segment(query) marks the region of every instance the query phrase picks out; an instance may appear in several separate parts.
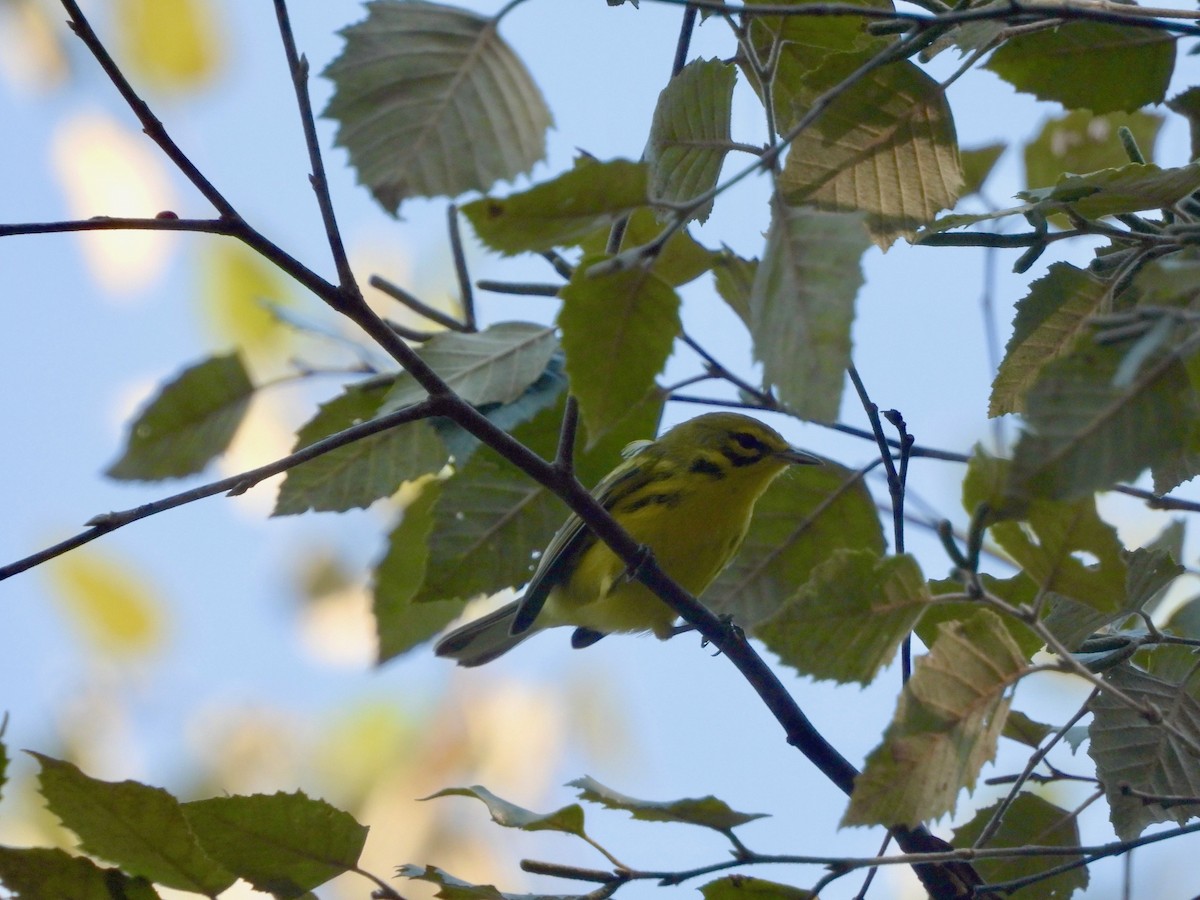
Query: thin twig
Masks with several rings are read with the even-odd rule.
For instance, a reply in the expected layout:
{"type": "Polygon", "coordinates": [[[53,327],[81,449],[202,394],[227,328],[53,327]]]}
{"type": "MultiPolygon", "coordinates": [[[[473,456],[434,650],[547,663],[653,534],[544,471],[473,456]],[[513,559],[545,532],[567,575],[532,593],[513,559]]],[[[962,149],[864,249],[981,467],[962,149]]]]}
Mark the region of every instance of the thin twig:
{"type": "Polygon", "coordinates": [[[401,303],[418,314],[444,327],[455,331],[464,332],[468,331],[466,325],[448,314],[425,303],[403,288],[377,275],[372,275],[369,280],[369,284],[401,303]]]}
{"type": "Polygon", "coordinates": [[[475,307],[472,285],[464,252],[458,217],[458,207],[452,203],[447,208],[449,238],[456,275],[460,291],[460,299],[463,315],[463,323],[468,331],[472,332],[477,330],[475,307]]]}
{"type": "Polygon", "coordinates": [[[565,403],[556,456],[554,463],[555,467],[566,476],[574,476],[574,453],[578,424],[578,401],[574,394],[568,394],[565,403]]]}
{"type": "Polygon", "coordinates": [[[497,293],[534,296],[557,296],[561,290],[561,286],[543,283],[521,282],[507,282],[488,279],[480,279],[474,284],[478,289],[497,293]]]}

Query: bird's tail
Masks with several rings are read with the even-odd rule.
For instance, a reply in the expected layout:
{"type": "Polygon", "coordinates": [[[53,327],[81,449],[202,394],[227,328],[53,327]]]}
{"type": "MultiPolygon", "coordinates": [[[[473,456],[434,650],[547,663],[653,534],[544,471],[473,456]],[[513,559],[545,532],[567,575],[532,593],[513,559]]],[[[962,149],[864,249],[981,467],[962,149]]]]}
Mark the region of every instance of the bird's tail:
{"type": "Polygon", "coordinates": [[[471,667],[487,663],[502,655],[533,634],[537,629],[531,629],[516,635],[511,633],[511,627],[517,613],[519,601],[514,601],[480,618],[453,630],[436,643],[434,651],[437,656],[454,659],[460,666],[471,667]]]}

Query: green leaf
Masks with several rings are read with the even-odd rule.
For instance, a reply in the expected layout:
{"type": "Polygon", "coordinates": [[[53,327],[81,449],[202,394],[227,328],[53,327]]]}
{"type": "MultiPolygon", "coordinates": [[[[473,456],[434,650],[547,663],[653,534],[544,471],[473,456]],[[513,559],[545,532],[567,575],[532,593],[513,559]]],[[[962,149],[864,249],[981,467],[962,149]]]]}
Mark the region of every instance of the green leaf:
{"type": "Polygon", "coordinates": [[[1153,158],[1157,134],[1163,122],[1163,116],[1139,111],[1125,114],[1095,115],[1086,111],[1074,111],[1047,121],[1036,138],[1024,147],[1024,160],[1027,187],[1055,183],[1063,173],[1085,173],[1122,166],[1130,161],[1117,132],[1119,127],[1129,127],[1146,159],[1153,158]]]}
{"type": "Polygon", "coordinates": [[[552,831],[575,835],[588,840],[584,827],[584,811],[577,803],[544,814],[525,809],[502,799],[480,785],[468,787],[446,788],[422,799],[427,800],[450,796],[463,796],[476,798],[486,805],[493,821],[502,826],[531,832],[542,831],[552,831]]]}
{"type": "MultiPolygon", "coordinates": [[[[447,463],[448,453],[430,422],[419,420],[397,426],[337,448],[289,470],[280,489],[272,516],[301,514],[309,510],[339,512],[354,508],[364,508],[376,501],[394,494],[404,482],[437,472],[447,463]]],[[[317,414],[299,430],[295,451],[363,422],[375,418],[393,388],[394,378],[388,377],[370,379],[348,386],[341,395],[321,405],[317,414]]]]}
{"type": "MultiPolygon", "coordinates": [[[[954,206],[962,183],[954,125],[945,94],[937,82],[909,61],[902,61],[872,70],[851,86],[811,126],[799,134],[792,145],[778,181],[779,190],[790,204],[806,203],[833,212],[866,212],[867,229],[877,244],[886,248],[899,236],[912,236],[918,227],[932,220],[939,210],[954,206]]],[[[841,82],[876,54],[874,49],[863,52],[834,54],[805,79],[805,89],[795,99],[805,110],[823,93],[841,82]]]]}
{"type": "Polygon", "coordinates": [[[1074,22],[1008,39],[985,65],[1020,91],[1033,94],[1039,99],[1057,101],[1069,109],[1087,108],[1096,113],[1124,110],[1129,111],[1162,101],[1174,67],[1175,39],[1170,35],[1151,29],[1092,22],[1074,22]]]}
{"type": "MultiPolygon", "coordinates": [[[[710,190],[716,185],[725,156],[729,149],[731,105],[737,68],[718,59],[703,60],[694,59],[670,80],[658,97],[645,156],[650,169],[650,194],[653,200],[679,204],[686,203],[710,190]]],[[[704,222],[713,208],[711,201],[690,215],[704,222]]]]}
{"type": "Polygon", "coordinates": [[[671,801],[648,801],[624,795],[609,788],[588,776],[584,776],[567,784],[580,789],[580,798],[586,801],[600,804],[607,808],[628,811],[636,820],[691,824],[716,830],[724,833],[756,819],[765,818],[766,814],[749,814],[735,811],[724,802],[710,795],[700,798],[687,798],[671,801]]]}
{"type": "Polygon", "coordinates": [[[959,196],[965,197],[981,191],[983,185],[991,173],[996,163],[1007,147],[1003,142],[996,142],[985,146],[960,152],[960,160],[963,176],[963,185],[959,196]]]}
{"type": "Polygon", "coordinates": [[[823,466],[795,467],[774,481],[756,505],[748,534],[732,562],[702,596],[704,603],[717,614],[730,615],[742,627],[752,634],[761,622],[775,614],[788,597],[811,577],[814,570],[840,548],[863,549],[883,553],[884,541],[875,504],[859,473],[827,461],[823,466]]]}
{"type": "Polygon", "coordinates": [[[1179,448],[1188,445],[1200,406],[1179,357],[1170,352],[1158,352],[1145,362],[1129,384],[1114,383],[1124,355],[1120,346],[1097,344],[1084,335],[1068,355],[1045,364],[1026,396],[1026,429],[1014,451],[1009,493],[1020,500],[1032,497],[1071,499],[1109,488],[1119,481],[1135,479],[1146,468],[1175,459],[1179,448]]]}
{"type": "Polygon", "coordinates": [[[73,856],[58,848],[16,848],[0,846],[0,881],[13,896],[29,900],[132,900],[158,900],[159,895],[143,877],[132,878],[117,869],[103,869],[87,858],[73,856]]]}
{"type": "Polygon", "coordinates": [[[908,555],[881,558],[871,550],[839,550],[814,570],[811,577],[772,617],[758,624],[754,632],[783,663],[813,678],[867,684],[894,658],[900,644],[933,600],[916,561],[908,555]]]}
{"type": "MultiPolygon", "coordinates": [[[[704,247],[694,239],[686,228],[678,229],[651,257],[638,262],[674,288],[687,283],[714,267],[721,255],[704,247]]],[[[618,252],[624,252],[650,244],[659,238],[664,228],[650,208],[636,209],[627,219],[618,252]]],[[[605,254],[607,250],[611,229],[606,227],[595,231],[579,244],[585,256],[605,254]]]]}
{"type": "Polygon", "coordinates": [[[1166,105],[1174,112],[1186,118],[1189,126],[1191,152],[1188,157],[1194,159],[1200,154],[1200,87],[1190,87],[1179,94],[1166,101],[1166,105]]]}
{"type": "Polygon", "coordinates": [[[1082,216],[1091,219],[1168,207],[1200,188],[1200,164],[1192,163],[1184,166],[1164,169],[1152,164],[1129,163],[1123,166],[1093,172],[1083,175],[1062,175],[1052,187],[1038,188],[1018,192],[1017,196],[1031,202],[1041,214],[1047,216],[1070,209],[1082,216]]]}
{"type": "Polygon", "coordinates": [[[460,207],[483,244],[505,255],[548,250],[557,247],[574,245],[599,228],[607,226],[648,202],[648,172],[645,164],[621,159],[603,162],[581,156],[573,169],[525,191],[502,198],[485,197],[460,207]]]}
{"type": "Polygon", "coordinates": [[[959,790],[972,787],[983,764],[992,758],[1010,705],[1005,695],[1025,666],[1025,659],[995,614],[985,608],[965,622],[943,624],[929,654],[916,660],[913,676],[904,687],[893,720],[884,734],[883,742],[869,754],[863,772],[859,775],[842,825],[900,824],[912,827],[954,810],[959,790]]]}
{"type": "Polygon", "coordinates": [[[1087,272],[1064,263],[1053,263],[1046,275],[1031,284],[1028,294],[1017,302],[1013,334],[1008,343],[1005,356],[993,383],[988,413],[991,417],[1023,411],[1025,395],[1046,363],[1067,353],[1088,329],[1091,317],[1099,311],[1107,293],[1107,285],[1087,272]]]}
{"type": "Polygon", "coordinates": [[[800,416],[829,423],[837,419],[846,369],[849,363],[855,297],[862,284],[861,257],[870,244],[861,229],[861,217],[786,206],[776,202],[762,262],[757,267],[749,298],[750,322],[755,358],[763,362],[763,384],[777,386],[780,399],[800,416]]]}
{"type": "Polygon", "coordinates": [[[1094,717],[1089,729],[1090,743],[1087,751],[1094,761],[1110,807],[1110,820],[1119,839],[1128,841],[1139,836],[1148,825],[1169,820],[1181,824],[1200,814],[1200,803],[1154,803],[1126,793],[1124,787],[1158,798],[1200,797],[1200,770],[1195,763],[1196,747],[1200,742],[1200,703],[1180,685],[1160,680],[1126,665],[1106,672],[1105,681],[1143,707],[1156,709],[1162,721],[1149,721],[1145,715],[1108,691],[1102,691],[1087,704],[1094,717]]]}
{"type": "MultiPolygon", "coordinates": [[[[516,402],[531,385],[541,377],[558,349],[558,342],[553,328],[526,322],[501,322],[475,333],[446,332],[435,336],[420,348],[419,355],[463,400],[476,406],[516,402]]],[[[379,409],[382,414],[426,399],[427,391],[406,372],[400,376],[379,409]]]]}
{"type": "Polygon", "coordinates": [[[744,259],[728,248],[724,248],[713,267],[714,283],[718,294],[738,316],[748,329],[751,327],[751,295],[759,263],[758,259],[744,259]]]}
{"type": "Polygon", "coordinates": [[[1056,728],[1036,721],[1020,711],[1010,711],[1001,735],[1031,748],[1037,748],[1046,737],[1055,732],[1056,728]]]}
{"type": "Polygon", "coordinates": [[[337,144],[347,149],[359,180],[394,215],[402,201],[411,196],[454,196],[469,190],[488,190],[497,182],[528,171],[545,153],[545,133],[553,121],[542,96],[525,66],[496,32],[497,20],[453,7],[419,1],[376,0],[368,5],[367,19],[340,31],[347,43],[341,55],[322,73],[334,83],[334,93],[323,115],[338,121],[337,144]]]}
{"type": "Polygon", "coordinates": [[[224,796],[182,804],[184,813],[206,850],[226,867],[258,889],[282,898],[302,897],[313,888],[357,866],[368,831],[348,813],[298,792],[286,794],[280,792],[272,795],[224,796]]]}
{"type": "Polygon", "coordinates": [[[39,782],[49,810],[78,836],[81,848],[90,854],[112,861],[132,875],[142,876],[163,886],[215,896],[231,885],[235,878],[201,847],[177,800],[164,790],[129,781],[114,783],[90,778],[72,764],[31,752],[41,767],[39,782]]]}
{"type": "Polygon", "coordinates": [[[756,877],[738,873],[720,878],[702,885],[699,889],[705,900],[815,900],[816,895],[808,890],[756,877]]]}
{"type": "Polygon", "coordinates": [[[211,358],[187,368],[172,381],[163,386],[131,425],[124,454],[105,471],[108,476],[120,480],[150,481],[181,477],[197,473],[227,448],[241,422],[254,388],[237,353],[211,358]]]}
{"type": "MultiPolygon", "coordinates": [[[[1003,816],[999,827],[986,844],[987,848],[1017,848],[1031,846],[1046,846],[1069,850],[1080,846],[1077,819],[1071,813],[1034,794],[1020,793],[1003,816]]],[[[1016,856],[1006,859],[976,859],[971,863],[986,883],[997,883],[1038,874],[1060,865],[1083,862],[1082,853],[1050,856],[1016,856]]],[[[1012,895],[1018,898],[1035,896],[1041,900],[1066,900],[1089,884],[1087,866],[1080,866],[1037,882],[1031,890],[1019,891],[1012,895]]],[[[976,813],[972,820],[956,829],[952,843],[957,847],[972,847],[999,807],[999,803],[976,813]]]]}
{"type": "Polygon", "coordinates": [[[558,318],[571,390],[578,398],[581,418],[594,434],[606,430],[653,389],[655,376],[663,369],[681,327],[679,315],[680,297],[673,288],[650,270],[634,268],[609,272],[596,278],[588,275],[587,269],[599,260],[585,256],[572,279],[560,292],[563,302],[558,318]]]}
{"type": "MultiPolygon", "coordinates": [[[[965,588],[961,582],[953,579],[929,581],[930,591],[938,601],[923,613],[914,630],[919,639],[929,647],[937,637],[938,627],[944,623],[966,621],[980,608],[977,600],[948,601],[943,599],[944,594],[962,594],[965,588]]],[[[1001,579],[981,572],[978,579],[989,594],[996,596],[1013,606],[1031,605],[1036,601],[1038,590],[1034,581],[1022,572],[1008,579],[1001,579]]],[[[1009,616],[1002,616],[1001,621],[1008,633],[1027,659],[1044,646],[1044,641],[1030,628],[1022,622],[1009,616]]]]}
{"type": "Polygon", "coordinates": [[[435,896],[444,900],[580,900],[576,895],[518,894],[502,892],[490,884],[478,885],[458,879],[438,867],[407,864],[397,867],[397,874],[410,879],[422,881],[435,885],[438,889],[435,896]]]}
{"type": "Polygon", "coordinates": [[[378,663],[382,663],[412,649],[433,637],[462,611],[463,603],[453,600],[416,603],[414,599],[426,577],[430,554],[428,542],[434,527],[433,509],[440,495],[441,483],[431,479],[423,485],[420,495],[404,509],[401,521],[388,536],[387,552],[374,571],[373,605],[378,641],[378,663]]]}

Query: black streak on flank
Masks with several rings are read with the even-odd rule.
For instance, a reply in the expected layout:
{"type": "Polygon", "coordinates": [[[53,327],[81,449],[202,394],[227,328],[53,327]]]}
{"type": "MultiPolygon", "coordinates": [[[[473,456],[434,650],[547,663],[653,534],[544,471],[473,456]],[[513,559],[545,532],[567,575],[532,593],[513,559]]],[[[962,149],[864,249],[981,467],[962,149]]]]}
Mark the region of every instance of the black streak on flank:
{"type": "Polygon", "coordinates": [[[689,467],[689,472],[696,474],[702,474],[710,477],[716,480],[720,480],[725,477],[725,471],[719,464],[703,457],[697,457],[691,463],[689,467]]]}
{"type": "Polygon", "coordinates": [[[616,511],[623,513],[632,513],[652,505],[661,505],[669,508],[677,504],[682,497],[682,493],[677,491],[648,494],[639,498],[622,509],[616,511]]]}

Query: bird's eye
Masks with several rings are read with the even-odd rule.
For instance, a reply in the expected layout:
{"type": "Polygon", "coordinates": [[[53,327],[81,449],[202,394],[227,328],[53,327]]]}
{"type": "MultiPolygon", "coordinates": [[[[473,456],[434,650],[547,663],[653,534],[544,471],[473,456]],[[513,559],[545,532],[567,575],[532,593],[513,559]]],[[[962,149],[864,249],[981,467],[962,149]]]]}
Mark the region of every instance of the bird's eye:
{"type": "Polygon", "coordinates": [[[732,436],[735,442],[746,450],[763,452],[767,449],[761,440],[754,435],[747,432],[735,432],[732,436]]]}

